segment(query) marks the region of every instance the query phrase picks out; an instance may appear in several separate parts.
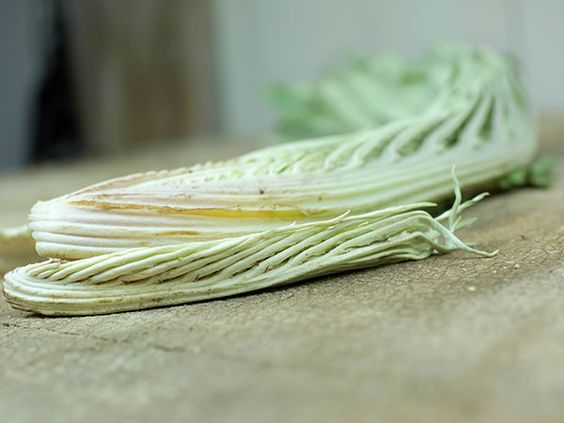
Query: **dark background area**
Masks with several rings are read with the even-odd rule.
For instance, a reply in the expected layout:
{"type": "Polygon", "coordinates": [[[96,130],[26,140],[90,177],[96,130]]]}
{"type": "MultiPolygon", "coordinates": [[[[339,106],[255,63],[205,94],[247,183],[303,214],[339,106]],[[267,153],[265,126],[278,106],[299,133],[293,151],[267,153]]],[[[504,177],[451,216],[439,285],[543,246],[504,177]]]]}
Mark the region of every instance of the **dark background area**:
{"type": "Polygon", "coordinates": [[[137,150],[159,148],[170,143],[235,143],[242,138],[266,136],[273,128],[274,114],[265,98],[265,87],[271,82],[289,82],[312,78],[348,57],[374,54],[381,51],[391,51],[414,58],[441,41],[463,41],[491,46],[514,55],[521,64],[536,107],[542,117],[564,117],[564,57],[559,46],[564,39],[564,2],[557,0],[466,0],[453,2],[449,0],[352,0],[345,2],[334,0],[205,0],[108,0],[86,1],[56,0],[5,0],[0,6],[0,172],[36,164],[96,155],[128,154],[137,150]]]}

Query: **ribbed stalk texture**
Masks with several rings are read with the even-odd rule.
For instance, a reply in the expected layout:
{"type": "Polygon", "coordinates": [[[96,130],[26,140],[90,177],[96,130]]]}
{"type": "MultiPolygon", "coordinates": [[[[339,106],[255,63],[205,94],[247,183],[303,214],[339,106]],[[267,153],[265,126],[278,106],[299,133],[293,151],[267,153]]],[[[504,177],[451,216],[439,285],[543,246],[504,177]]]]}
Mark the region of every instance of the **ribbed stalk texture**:
{"type": "Polygon", "coordinates": [[[437,252],[459,249],[477,252],[456,239],[454,217],[460,211],[459,197],[449,215],[449,224],[444,226],[426,211],[430,204],[452,196],[451,169],[455,166],[460,185],[466,192],[486,188],[515,168],[528,163],[537,151],[531,115],[515,68],[510,61],[488,50],[464,47],[438,49],[418,63],[396,65],[396,76],[389,90],[383,90],[392,72],[380,63],[379,72],[358,74],[358,69],[345,69],[337,79],[307,86],[307,97],[288,91],[284,95],[295,103],[281,119],[291,123],[298,103],[308,125],[302,123],[300,129],[315,135],[328,128],[317,123],[332,121],[331,132],[349,132],[275,146],[227,161],[174,170],[132,175],[98,184],[56,199],[35,204],[28,220],[38,253],[52,259],[15,270],[6,277],[5,295],[14,306],[47,314],[93,314],[173,304],[228,295],[291,282],[326,273],[410,259],[420,259],[437,252]],[[390,89],[397,91],[387,114],[385,100],[392,95],[390,89]]]}

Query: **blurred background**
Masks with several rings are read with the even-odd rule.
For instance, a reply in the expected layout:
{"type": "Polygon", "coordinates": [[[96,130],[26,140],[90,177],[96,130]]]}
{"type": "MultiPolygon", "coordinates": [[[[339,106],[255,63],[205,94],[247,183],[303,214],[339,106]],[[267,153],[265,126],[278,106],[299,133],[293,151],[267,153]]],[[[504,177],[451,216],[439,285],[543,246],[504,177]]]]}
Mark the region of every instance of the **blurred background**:
{"type": "Polygon", "coordinates": [[[346,0],[104,0],[90,1],[52,0],[3,0],[0,6],[0,172],[39,163],[65,161],[95,155],[110,156],[157,148],[181,142],[216,144],[217,148],[249,139],[259,139],[273,129],[273,112],[265,98],[265,87],[271,82],[288,82],[311,78],[349,57],[391,51],[415,58],[440,41],[467,41],[488,45],[511,53],[522,63],[533,100],[542,118],[564,118],[564,24],[564,0],[346,0]]]}

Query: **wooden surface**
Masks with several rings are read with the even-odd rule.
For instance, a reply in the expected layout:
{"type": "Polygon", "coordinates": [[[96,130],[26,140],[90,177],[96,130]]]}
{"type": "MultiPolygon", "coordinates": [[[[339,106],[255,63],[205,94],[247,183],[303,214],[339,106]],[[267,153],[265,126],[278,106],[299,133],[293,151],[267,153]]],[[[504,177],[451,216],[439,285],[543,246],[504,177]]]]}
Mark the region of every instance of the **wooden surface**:
{"type": "Polygon", "coordinates": [[[90,151],[123,151],[143,145],[156,146],[155,140],[205,133],[218,128],[217,115],[214,111],[214,47],[211,2],[196,0],[169,0],[165,1],[143,0],[103,0],[80,2],[65,0],[63,4],[69,32],[70,56],[77,95],[77,104],[80,114],[81,134],[90,151]]]}
{"type": "MultiPolygon", "coordinates": [[[[564,421],[564,142],[551,142],[543,147],[561,156],[553,189],[524,189],[490,198],[467,213],[480,219],[460,236],[486,250],[501,249],[498,257],[486,259],[454,254],[318,279],[307,283],[228,299],[146,311],[85,318],[43,318],[12,310],[0,301],[0,422],[237,421],[245,422],[264,421],[512,421],[564,421]]],[[[209,158],[230,157],[247,146],[226,148],[213,144],[197,150],[180,147],[132,158],[94,161],[1,176],[0,225],[23,223],[28,208],[38,199],[48,198],[108,177],[141,170],[186,165],[209,158]]],[[[544,136],[559,141],[555,132],[544,136]]]]}

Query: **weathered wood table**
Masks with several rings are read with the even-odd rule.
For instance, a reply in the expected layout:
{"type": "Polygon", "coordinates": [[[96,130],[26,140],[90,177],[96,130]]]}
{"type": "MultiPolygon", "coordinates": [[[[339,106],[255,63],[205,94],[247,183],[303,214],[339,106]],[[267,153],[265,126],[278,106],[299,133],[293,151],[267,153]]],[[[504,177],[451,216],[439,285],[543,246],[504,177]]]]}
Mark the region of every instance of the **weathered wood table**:
{"type": "MultiPolygon", "coordinates": [[[[480,218],[476,224],[462,233],[463,238],[487,250],[500,249],[498,257],[485,259],[458,253],[424,260],[321,278],[311,282],[228,299],[139,312],[85,318],[44,318],[12,310],[0,300],[0,422],[46,422],[183,421],[187,422],[318,421],[564,421],[564,159],[560,160],[553,189],[525,189],[491,198],[467,212],[480,218]]],[[[243,148],[212,145],[208,148],[180,147],[142,156],[44,168],[0,177],[0,225],[21,224],[32,202],[66,192],[107,177],[149,169],[186,165],[209,158],[230,157],[243,148]]],[[[563,156],[564,143],[548,143],[544,148],[563,156]]]]}

